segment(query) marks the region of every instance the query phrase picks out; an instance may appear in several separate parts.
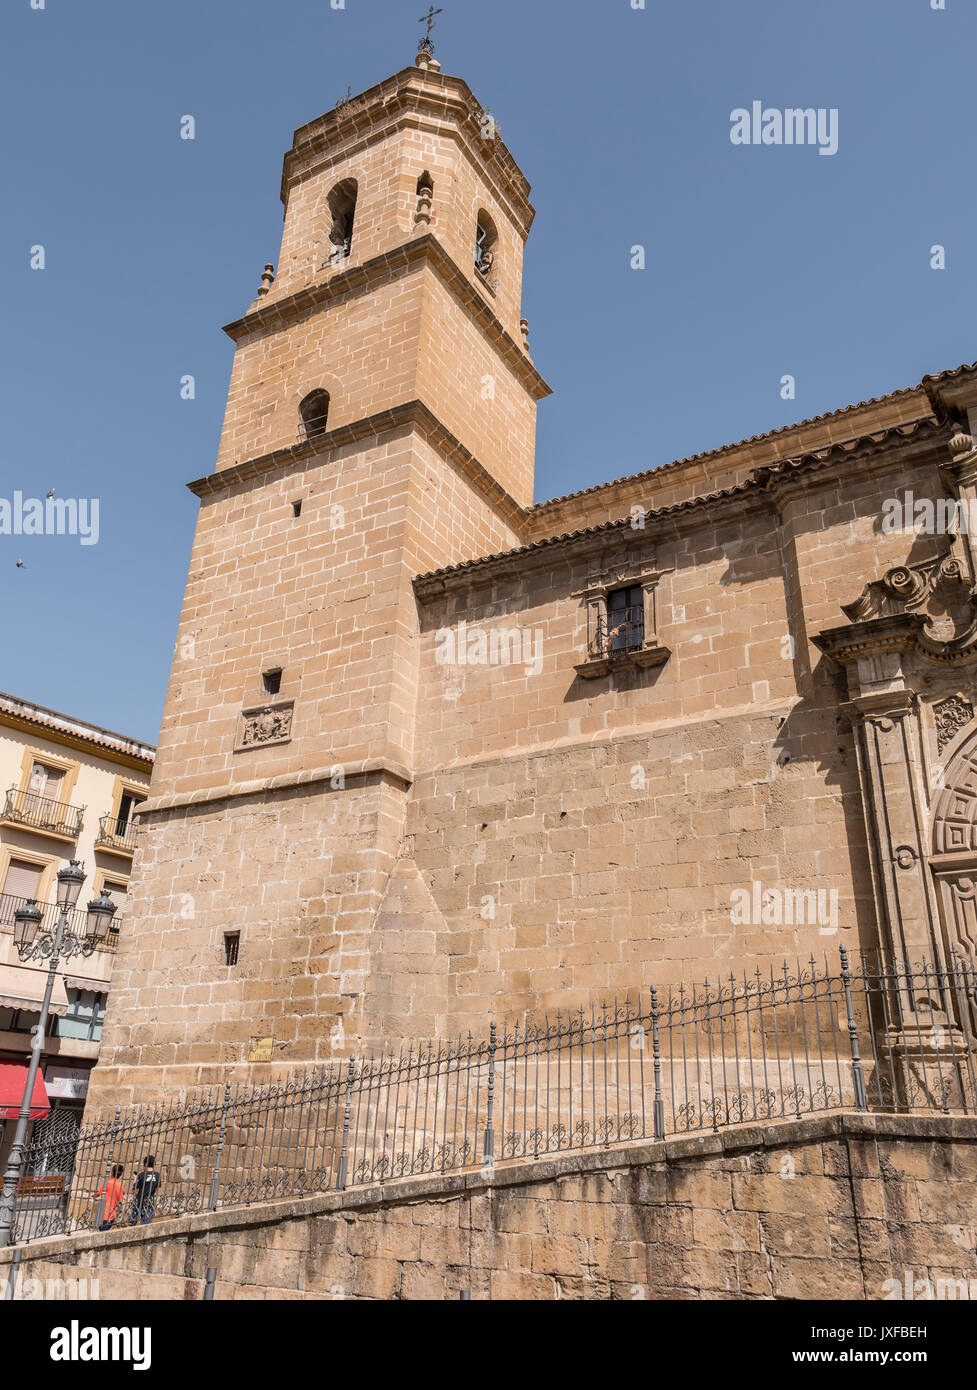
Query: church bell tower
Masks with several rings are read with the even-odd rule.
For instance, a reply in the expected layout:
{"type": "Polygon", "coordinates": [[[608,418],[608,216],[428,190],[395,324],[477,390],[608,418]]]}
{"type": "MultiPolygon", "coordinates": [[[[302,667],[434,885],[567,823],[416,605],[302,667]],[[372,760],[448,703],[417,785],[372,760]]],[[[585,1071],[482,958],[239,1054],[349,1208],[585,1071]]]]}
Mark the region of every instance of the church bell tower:
{"type": "Polygon", "coordinates": [[[523,250],[533,217],[528,185],[486,112],[462,80],[443,75],[426,41],[415,64],[296,131],[283,171],[284,232],[277,268],[268,265],[253,304],[226,329],[236,349],[215,472],[193,483],[200,510],[142,842],[93,1093],[94,1107],[143,1100],[165,1088],[214,1082],[263,1055],[290,1066],[340,1057],[363,1039],[375,917],[401,849],[413,775],[418,619],[413,576],[523,543],[522,510],[532,502],[536,402],[549,392],[530,359],[521,295],[523,250]]]}

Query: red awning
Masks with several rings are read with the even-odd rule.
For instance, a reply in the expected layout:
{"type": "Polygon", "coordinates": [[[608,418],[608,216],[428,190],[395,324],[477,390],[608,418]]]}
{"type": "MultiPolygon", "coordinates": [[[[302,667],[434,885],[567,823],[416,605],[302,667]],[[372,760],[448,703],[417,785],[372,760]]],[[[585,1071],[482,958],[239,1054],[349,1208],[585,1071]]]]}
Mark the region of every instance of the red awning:
{"type": "MultiPolygon", "coordinates": [[[[9,1062],[0,1062],[0,1119],[15,1120],[19,1114],[28,1072],[27,1063],[9,1062]]],[[[36,1076],[31,1102],[30,1119],[42,1119],[49,1113],[50,1105],[40,1068],[36,1076]]]]}

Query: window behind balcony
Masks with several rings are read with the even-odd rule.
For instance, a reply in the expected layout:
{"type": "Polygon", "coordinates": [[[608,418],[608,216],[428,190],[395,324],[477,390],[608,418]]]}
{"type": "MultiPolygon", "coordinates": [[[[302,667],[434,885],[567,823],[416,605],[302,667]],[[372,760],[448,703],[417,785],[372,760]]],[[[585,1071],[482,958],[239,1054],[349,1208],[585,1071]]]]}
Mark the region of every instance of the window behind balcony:
{"type": "Polygon", "coordinates": [[[127,895],[127,886],[125,882],[106,879],[103,883],[102,890],[116,904],[116,912],[114,920],[120,919],[124,911],[127,895]]]}
{"type": "Polygon", "coordinates": [[[140,805],[145,798],[138,797],[130,793],[123,793],[120,801],[116,825],[113,832],[120,837],[126,837],[133,828],[132,817],[134,809],[140,805]]]}
{"type": "Polygon", "coordinates": [[[13,915],[17,908],[28,898],[35,898],[38,892],[41,875],[41,867],[28,862],[10,858],[4,879],[0,899],[0,925],[10,926],[13,922],[13,915]]]}
{"type": "Polygon", "coordinates": [[[644,642],[644,589],[639,585],[614,590],[609,593],[607,599],[608,649],[613,652],[627,652],[641,647],[644,642]]]}
{"type": "Polygon", "coordinates": [[[50,806],[61,801],[61,792],[64,779],[64,771],[35,761],[32,768],[29,782],[28,813],[36,813],[46,811],[50,806]]]}

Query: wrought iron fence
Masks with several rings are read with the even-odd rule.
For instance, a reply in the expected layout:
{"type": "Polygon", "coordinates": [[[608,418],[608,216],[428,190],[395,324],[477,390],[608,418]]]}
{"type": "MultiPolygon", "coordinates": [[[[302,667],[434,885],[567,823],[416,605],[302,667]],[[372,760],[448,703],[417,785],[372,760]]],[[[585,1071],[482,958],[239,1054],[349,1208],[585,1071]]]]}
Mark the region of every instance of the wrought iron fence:
{"type": "Polygon", "coordinates": [[[475,1167],[506,1161],[852,1107],[889,1112],[977,1113],[977,977],[972,960],[915,961],[862,952],[852,962],[843,949],[838,957],[649,991],[640,997],[489,1031],[488,1038],[434,1043],[367,1060],[349,1059],[266,1086],[240,1085],[182,1098],[173,1104],[125,1111],[70,1136],[31,1143],[18,1200],[17,1239],[119,1224],[475,1167]],[[141,1207],[134,1184],[145,1156],[153,1155],[160,1182],[152,1204],[141,1207]]]}

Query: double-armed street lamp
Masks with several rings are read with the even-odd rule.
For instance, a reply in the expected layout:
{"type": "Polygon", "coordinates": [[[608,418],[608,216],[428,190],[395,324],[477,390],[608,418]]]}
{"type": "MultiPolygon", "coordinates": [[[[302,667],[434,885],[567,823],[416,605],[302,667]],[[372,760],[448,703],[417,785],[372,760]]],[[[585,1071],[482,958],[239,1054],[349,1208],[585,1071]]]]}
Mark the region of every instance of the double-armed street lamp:
{"type": "Polygon", "coordinates": [[[117,906],[104,891],[89,903],[84,932],[73,930],[72,917],[86,875],[82,865],[74,860],[58,872],[57,908],[58,916],[54,930],[42,930],[44,914],[32,898],[14,912],[14,940],[20,961],[46,958],[50,961],[38,1024],[32,1030],[31,1058],[17,1124],[0,1195],[0,1248],[11,1244],[17,1192],[34,1088],[44,1046],[53,988],[61,957],[89,956],[104,944],[117,906]]]}

